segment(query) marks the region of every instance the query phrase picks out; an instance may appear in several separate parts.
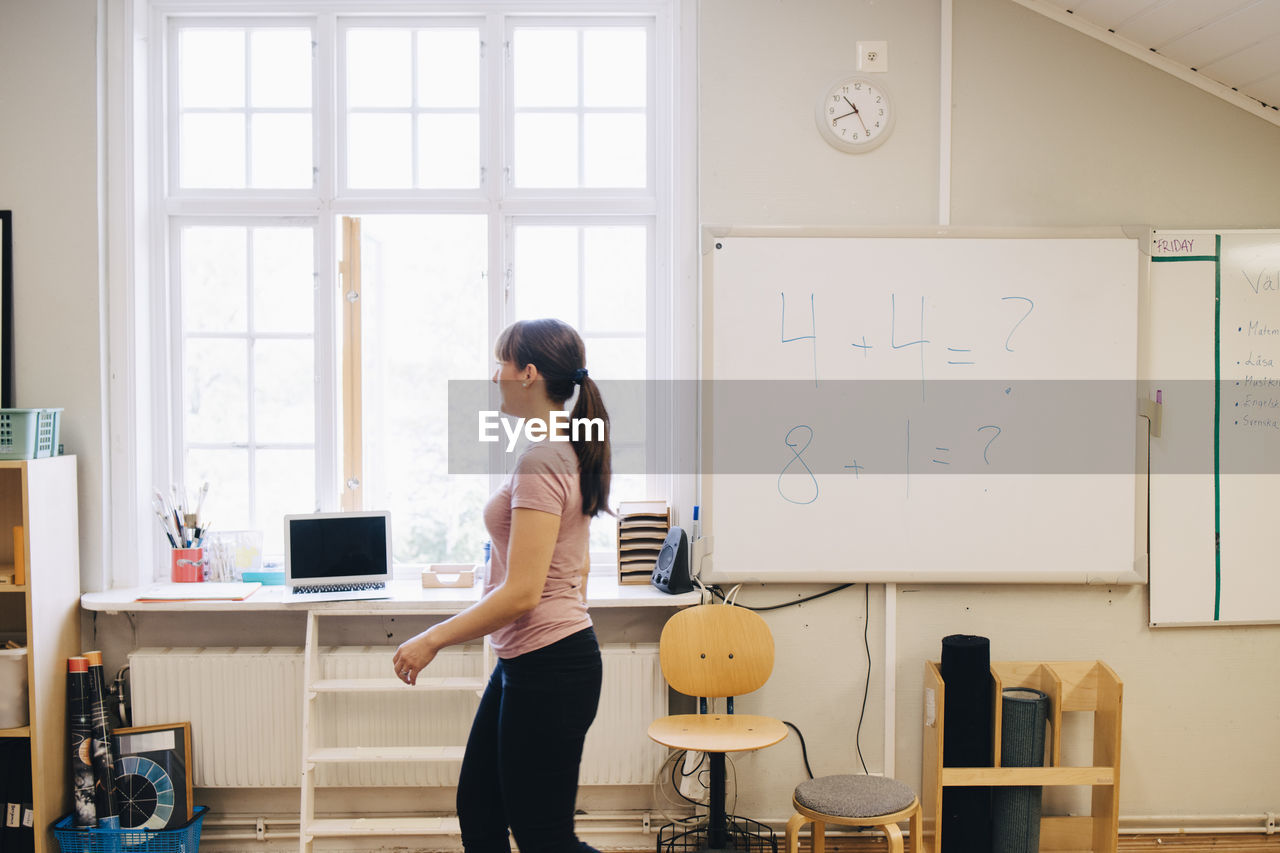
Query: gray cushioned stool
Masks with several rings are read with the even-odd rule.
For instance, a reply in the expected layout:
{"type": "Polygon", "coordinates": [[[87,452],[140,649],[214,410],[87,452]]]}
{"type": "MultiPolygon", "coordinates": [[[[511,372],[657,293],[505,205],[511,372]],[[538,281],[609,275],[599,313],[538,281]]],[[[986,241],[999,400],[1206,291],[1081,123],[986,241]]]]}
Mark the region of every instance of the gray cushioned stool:
{"type": "Polygon", "coordinates": [[[825,849],[824,831],[826,823],[862,827],[878,827],[885,833],[890,853],[904,853],[905,849],[917,853],[921,852],[921,811],[918,799],[910,787],[898,781],[884,777],[860,775],[832,775],[813,779],[796,786],[792,801],[796,812],[788,822],[786,829],[787,853],[798,853],[798,833],[803,824],[812,822],[813,853],[822,853],[825,849]],[[902,820],[909,820],[909,849],[904,847],[903,836],[897,823],[902,820]]]}

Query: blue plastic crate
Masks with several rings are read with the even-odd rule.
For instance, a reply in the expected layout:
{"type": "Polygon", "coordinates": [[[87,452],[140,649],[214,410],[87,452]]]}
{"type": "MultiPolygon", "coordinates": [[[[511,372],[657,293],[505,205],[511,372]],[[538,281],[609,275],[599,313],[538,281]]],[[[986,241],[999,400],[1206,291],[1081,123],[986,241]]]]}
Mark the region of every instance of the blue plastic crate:
{"type": "Polygon", "coordinates": [[[67,815],[54,824],[54,834],[62,853],[197,853],[203,817],[208,810],[206,806],[195,806],[193,818],[181,826],[160,830],[151,830],[139,828],[127,829],[76,828],[72,826],[72,815],[67,815]]]}

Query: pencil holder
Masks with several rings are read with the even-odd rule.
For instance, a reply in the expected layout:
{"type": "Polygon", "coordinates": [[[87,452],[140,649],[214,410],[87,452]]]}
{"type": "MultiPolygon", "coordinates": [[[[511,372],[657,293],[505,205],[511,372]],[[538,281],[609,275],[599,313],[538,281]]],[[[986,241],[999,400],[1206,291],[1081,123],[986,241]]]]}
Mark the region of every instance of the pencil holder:
{"type": "Polygon", "coordinates": [[[203,548],[171,549],[171,580],[176,583],[195,582],[200,582],[204,580],[204,570],[207,563],[203,554],[203,548]]]}

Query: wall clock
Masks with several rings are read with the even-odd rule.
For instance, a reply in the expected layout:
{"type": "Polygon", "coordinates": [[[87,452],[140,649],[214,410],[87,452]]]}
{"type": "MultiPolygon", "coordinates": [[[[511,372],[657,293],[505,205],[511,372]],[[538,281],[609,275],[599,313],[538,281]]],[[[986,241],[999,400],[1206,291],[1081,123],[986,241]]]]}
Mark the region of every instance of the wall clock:
{"type": "Polygon", "coordinates": [[[820,134],[832,146],[844,152],[858,153],[872,150],[881,145],[892,133],[896,115],[892,99],[882,83],[862,76],[845,76],[834,81],[823,90],[816,109],[816,119],[820,134]]]}

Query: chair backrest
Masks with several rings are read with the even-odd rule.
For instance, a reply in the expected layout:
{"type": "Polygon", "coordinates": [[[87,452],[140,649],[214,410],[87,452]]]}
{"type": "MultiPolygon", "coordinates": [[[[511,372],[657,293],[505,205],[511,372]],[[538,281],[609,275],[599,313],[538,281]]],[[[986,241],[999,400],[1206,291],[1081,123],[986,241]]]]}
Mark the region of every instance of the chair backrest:
{"type": "Polygon", "coordinates": [[[752,692],[765,684],[772,670],[774,661],[774,645],[771,633],[763,618],[746,608],[721,604],[707,604],[682,610],[668,620],[660,636],[660,660],[663,673],[670,686],[681,694],[711,698],[736,696],[752,692]]]}

